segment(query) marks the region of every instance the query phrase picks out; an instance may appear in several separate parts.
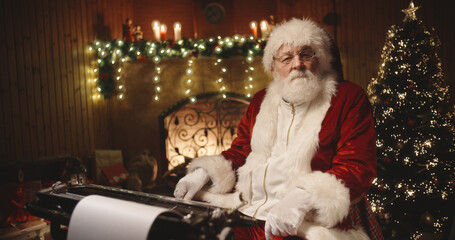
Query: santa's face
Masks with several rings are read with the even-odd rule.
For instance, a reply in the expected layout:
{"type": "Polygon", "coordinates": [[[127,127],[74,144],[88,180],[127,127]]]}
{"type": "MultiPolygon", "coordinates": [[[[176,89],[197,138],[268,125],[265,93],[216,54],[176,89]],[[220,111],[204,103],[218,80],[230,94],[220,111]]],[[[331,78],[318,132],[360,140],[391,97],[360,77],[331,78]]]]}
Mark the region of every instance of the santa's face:
{"type": "Polygon", "coordinates": [[[282,46],[274,59],[274,67],[272,72],[275,81],[279,82],[281,95],[284,100],[291,102],[295,104],[299,104],[313,100],[321,91],[323,85],[322,82],[321,77],[318,71],[318,62],[312,49],[305,47],[300,47],[282,46]]]}
{"type": "Polygon", "coordinates": [[[274,58],[274,64],[273,71],[279,74],[281,78],[286,78],[292,71],[297,70],[302,70],[300,71],[308,70],[314,73],[318,67],[318,60],[314,51],[311,47],[307,46],[301,46],[297,47],[288,45],[283,45],[277,52],[274,58]]]}

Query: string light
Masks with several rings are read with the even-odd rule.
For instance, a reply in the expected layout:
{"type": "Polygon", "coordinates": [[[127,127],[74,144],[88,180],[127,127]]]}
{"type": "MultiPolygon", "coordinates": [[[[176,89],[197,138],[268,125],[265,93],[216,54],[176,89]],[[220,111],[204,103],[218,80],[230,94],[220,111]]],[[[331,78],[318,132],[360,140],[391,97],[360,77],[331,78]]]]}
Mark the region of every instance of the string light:
{"type": "MultiPolygon", "coordinates": [[[[215,38],[203,39],[182,39],[170,45],[168,41],[153,42],[146,41],[135,43],[125,42],[121,40],[114,40],[107,42],[95,41],[87,50],[94,52],[100,68],[93,70],[99,77],[102,76],[103,84],[98,81],[95,82],[102,88],[101,94],[106,98],[120,93],[116,90],[112,90],[119,88],[106,87],[110,85],[117,85],[119,80],[116,76],[120,76],[122,70],[120,65],[128,61],[134,61],[146,58],[151,58],[154,63],[158,65],[164,58],[196,58],[199,56],[207,57],[228,58],[234,56],[243,56],[247,55],[246,61],[251,63],[254,56],[260,56],[263,54],[264,40],[260,39],[248,38],[242,37],[238,35],[222,38],[220,35],[215,38]],[[114,80],[107,85],[105,83],[114,80]],[[116,73],[112,74],[115,70],[116,73]]],[[[228,68],[221,68],[220,70],[227,74],[228,68]]],[[[161,74],[160,69],[155,69],[157,75],[161,74]]],[[[223,86],[226,91],[228,86],[223,86]]]]}

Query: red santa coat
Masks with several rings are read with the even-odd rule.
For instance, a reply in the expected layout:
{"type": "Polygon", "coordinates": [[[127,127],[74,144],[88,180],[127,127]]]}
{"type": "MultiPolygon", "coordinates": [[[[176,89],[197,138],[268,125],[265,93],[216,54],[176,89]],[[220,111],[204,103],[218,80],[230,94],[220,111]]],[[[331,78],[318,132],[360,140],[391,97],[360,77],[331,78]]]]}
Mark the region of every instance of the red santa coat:
{"type": "MultiPolygon", "coordinates": [[[[374,127],[374,122],[371,111],[371,107],[365,94],[361,88],[354,84],[347,81],[343,81],[338,84],[336,95],[332,99],[328,110],[322,123],[321,131],[319,133],[319,144],[318,149],[311,162],[312,171],[320,171],[335,174],[338,179],[342,179],[350,191],[351,200],[357,199],[365,194],[371,185],[372,180],[376,177],[376,133],[374,127]]],[[[225,158],[232,160],[232,167],[236,169],[245,164],[245,160],[251,151],[250,143],[254,124],[266,92],[265,88],[254,96],[244,116],[239,123],[237,131],[238,136],[234,140],[230,148],[222,153],[225,158]]]]}
{"type": "MultiPolygon", "coordinates": [[[[382,239],[378,225],[365,198],[366,193],[376,175],[376,137],[370,104],[363,90],[356,85],[347,81],[329,81],[320,100],[316,99],[313,108],[309,109],[308,129],[302,129],[302,133],[310,135],[304,137],[301,145],[295,143],[295,155],[302,156],[297,160],[303,163],[295,168],[294,175],[289,177],[288,189],[283,189],[283,194],[297,187],[304,189],[308,192],[308,206],[318,212],[314,222],[303,222],[300,234],[308,239],[382,239]],[[304,140],[311,137],[312,132],[315,140],[304,140]]],[[[274,137],[273,132],[277,129],[274,125],[274,105],[278,95],[269,89],[261,91],[254,96],[244,116],[239,123],[237,132],[238,136],[233,142],[230,148],[218,156],[208,156],[193,160],[188,171],[201,167],[207,171],[214,184],[197,197],[217,205],[232,207],[241,192],[243,200],[247,202],[252,199],[249,187],[252,180],[248,177],[251,169],[269,156],[274,137]],[[236,178],[234,172],[229,172],[229,168],[237,172],[236,193],[230,198],[223,200],[212,193],[226,193],[231,191],[236,178]]]]}

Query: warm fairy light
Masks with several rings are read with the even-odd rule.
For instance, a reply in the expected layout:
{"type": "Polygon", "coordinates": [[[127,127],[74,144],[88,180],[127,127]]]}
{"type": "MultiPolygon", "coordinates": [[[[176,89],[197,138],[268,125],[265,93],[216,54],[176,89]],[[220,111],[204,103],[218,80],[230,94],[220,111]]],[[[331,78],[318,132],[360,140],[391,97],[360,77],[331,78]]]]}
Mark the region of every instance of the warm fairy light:
{"type": "MultiPolygon", "coordinates": [[[[155,75],[161,75],[161,70],[158,65],[164,58],[188,58],[192,59],[188,62],[190,70],[185,73],[192,74],[193,70],[191,68],[192,61],[200,56],[216,57],[217,61],[213,64],[220,67],[218,70],[219,74],[225,74],[230,70],[224,66],[221,59],[233,56],[241,56],[246,55],[245,63],[251,64],[255,56],[261,56],[263,51],[262,39],[256,39],[252,36],[247,38],[236,35],[232,37],[225,37],[217,36],[216,38],[202,39],[179,39],[179,36],[174,35],[174,45],[179,46],[178,50],[168,44],[162,44],[161,35],[159,41],[146,41],[140,46],[119,40],[107,41],[106,42],[96,41],[86,49],[95,53],[97,64],[96,68],[91,67],[86,70],[91,74],[95,74],[104,81],[102,86],[99,80],[92,80],[97,86],[102,88],[101,93],[105,99],[120,94],[126,95],[122,92],[118,92],[118,84],[124,84],[120,75],[122,71],[122,63],[129,61],[145,60],[149,59],[157,65],[155,75]],[[114,89],[108,84],[104,83],[114,80],[114,89]]],[[[155,21],[152,27],[158,27],[158,33],[163,33],[162,25],[155,21]]],[[[181,29],[181,24],[175,23],[174,34],[178,34],[178,29],[181,29]]],[[[186,83],[187,87],[193,86],[193,83],[190,84],[186,83]]],[[[259,27],[256,23],[256,28],[259,27]]]]}
{"type": "Polygon", "coordinates": [[[158,56],[154,56],[156,57],[153,57],[153,61],[156,65],[157,64],[161,61],[161,58],[158,56]]]}

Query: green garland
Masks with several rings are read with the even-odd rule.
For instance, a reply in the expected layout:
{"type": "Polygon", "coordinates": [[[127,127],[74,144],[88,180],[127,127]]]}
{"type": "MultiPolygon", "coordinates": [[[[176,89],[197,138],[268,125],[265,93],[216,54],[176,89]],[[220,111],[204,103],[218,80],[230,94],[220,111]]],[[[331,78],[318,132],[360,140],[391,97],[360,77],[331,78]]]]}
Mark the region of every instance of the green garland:
{"type": "Polygon", "coordinates": [[[126,42],[119,40],[114,40],[105,42],[97,41],[91,45],[91,49],[95,51],[98,62],[98,80],[96,81],[98,92],[105,97],[103,99],[108,99],[117,94],[115,79],[116,70],[122,62],[131,61],[146,61],[151,59],[157,64],[161,59],[184,58],[213,57],[222,58],[228,58],[236,56],[262,56],[266,41],[261,39],[254,39],[252,36],[248,37],[243,37],[236,35],[233,37],[221,37],[205,39],[194,39],[184,38],[176,42],[172,40],[157,42],[152,41],[126,42]]]}

